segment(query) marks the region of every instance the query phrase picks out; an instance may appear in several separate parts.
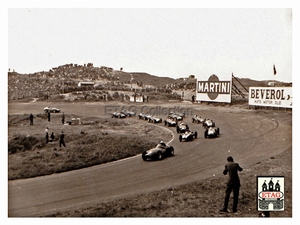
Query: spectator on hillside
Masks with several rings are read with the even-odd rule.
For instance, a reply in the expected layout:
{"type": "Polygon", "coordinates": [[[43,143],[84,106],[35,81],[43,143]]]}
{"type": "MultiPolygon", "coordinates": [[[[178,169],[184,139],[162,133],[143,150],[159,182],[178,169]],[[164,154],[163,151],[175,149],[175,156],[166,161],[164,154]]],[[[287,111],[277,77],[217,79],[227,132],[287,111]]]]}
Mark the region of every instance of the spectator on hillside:
{"type": "Polygon", "coordinates": [[[50,122],[50,112],[48,112],[48,122],[50,122]]]}
{"type": "Polygon", "coordinates": [[[63,125],[65,122],[65,116],[63,111],[62,120],[61,119],[63,125]]]}
{"type": "Polygon", "coordinates": [[[62,131],[60,135],[59,143],[59,147],[61,147],[62,144],[65,148],[66,146],[64,140],[64,132],[62,131]]]}
{"type": "Polygon", "coordinates": [[[30,115],[30,125],[33,125],[33,119],[34,117],[32,113],[30,115]]]}
{"type": "Polygon", "coordinates": [[[239,194],[240,184],[240,180],[238,175],[238,171],[242,171],[243,170],[239,165],[238,163],[234,162],[233,157],[229,156],[227,159],[228,163],[225,166],[225,168],[223,172],[224,175],[229,174],[226,191],[225,192],[225,196],[224,205],[222,209],[220,211],[224,212],[228,212],[227,210],[230,197],[230,194],[233,190],[233,213],[236,213],[237,211],[238,200],[239,194]]]}
{"type": "Polygon", "coordinates": [[[55,137],[54,134],[54,132],[52,132],[50,136],[50,141],[53,142],[55,137]]]}
{"type": "Polygon", "coordinates": [[[47,143],[49,142],[49,131],[48,126],[45,131],[46,144],[47,143]]]}

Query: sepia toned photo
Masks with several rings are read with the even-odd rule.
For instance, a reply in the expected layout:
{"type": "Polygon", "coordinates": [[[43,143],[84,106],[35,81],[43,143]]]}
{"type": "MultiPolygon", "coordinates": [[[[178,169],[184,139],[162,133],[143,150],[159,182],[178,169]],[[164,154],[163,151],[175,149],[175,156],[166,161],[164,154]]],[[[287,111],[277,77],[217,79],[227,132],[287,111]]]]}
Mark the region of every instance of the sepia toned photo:
{"type": "Polygon", "coordinates": [[[292,162],[293,144],[293,95],[292,63],[293,9],[288,7],[234,8],[191,8],[144,8],[140,7],[70,8],[8,8],[7,135],[7,177],[8,181],[7,218],[75,218],[79,217],[106,218],[255,218],[263,217],[293,218],[292,162]],[[264,189],[265,182],[269,182],[269,189],[264,189]],[[273,188],[273,176],[277,189],[273,188]]]}

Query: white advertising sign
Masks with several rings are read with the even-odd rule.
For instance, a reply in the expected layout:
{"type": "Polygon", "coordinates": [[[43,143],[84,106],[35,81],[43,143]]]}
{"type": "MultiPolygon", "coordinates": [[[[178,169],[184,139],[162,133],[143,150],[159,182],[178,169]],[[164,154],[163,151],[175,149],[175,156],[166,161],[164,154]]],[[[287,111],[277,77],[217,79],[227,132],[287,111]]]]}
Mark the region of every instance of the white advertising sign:
{"type": "Polygon", "coordinates": [[[292,108],[292,87],[250,87],[249,90],[249,105],[261,106],[280,107],[288,108],[292,108]]]}
{"type": "Polygon", "coordinates": [[[130,96],[130,101],[133,102],[143,102],[143,96],[137,96],[133,97],[135,96],[130,96]]]}
{"type": "Polygon", "coordinates": [[[202,101],[219,102],[223,102],[230,103],[231,101],[232,79],[232,75],[230,74],[222,75],[218,75],[212,74],[214,75],[211,75],[205,79],[197,79],[196,96],[196,101],[202,101]]]}

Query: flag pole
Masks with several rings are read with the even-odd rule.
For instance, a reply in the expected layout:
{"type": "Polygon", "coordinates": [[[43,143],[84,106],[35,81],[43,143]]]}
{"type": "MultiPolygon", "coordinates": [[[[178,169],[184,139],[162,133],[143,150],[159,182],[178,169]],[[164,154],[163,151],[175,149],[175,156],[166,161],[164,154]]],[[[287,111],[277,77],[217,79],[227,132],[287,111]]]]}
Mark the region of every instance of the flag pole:
{"type": "Polygon", "coordinates": [[[275,88],[275,76],[277,72],[275,66],[275,64],[273,64],[273,70],[274,74],[273,79],[273,85],[275,88]]]}

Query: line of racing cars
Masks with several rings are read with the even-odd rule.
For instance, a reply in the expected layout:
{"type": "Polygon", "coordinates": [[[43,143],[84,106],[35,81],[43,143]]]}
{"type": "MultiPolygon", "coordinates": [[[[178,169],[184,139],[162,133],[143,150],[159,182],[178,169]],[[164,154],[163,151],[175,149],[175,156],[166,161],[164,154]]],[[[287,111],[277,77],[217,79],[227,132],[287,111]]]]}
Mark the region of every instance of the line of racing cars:
{"type": "MultiPolygon", "coordinates": [[[[198,135],[197,131],[192,131],[187,124],[182,121],[183,116],[181,120],[176,120],[174,117],[168,116],[166,120],[164,120],[164,125],[169,127],[171,126],[176,127],[176,131],[179,135],[179,140],[180,142],[185,141],[192,141],[192,140],[197,138],[199,136],[198,135]]],[[[153,160],[160,160],[164,158],[165,157],[169,157],[174,155],[174,148],[171,146],[161,141],[159,144],[157,144],[154,148],[147,150],[142,153],[142,158],[144,161],[153,160]]],[[[209,119],[202,119],[202,118],[195,115],[192,119],[192,123],[202,124],[203,128],[205,129],[204,133],[204,137],[207,138],[215,138],[219,136],[220,134],[220,128],[215,126],[215,122],[213,120],[209,119]]]]}
{"type": "MultiPolygon", "coordinates": [[[[166,119],[164,120],[161,118],[151,114],[142,112],[137,115],[135,112],[124,109],[121,112],[117,111],[111,114],[113,118],[123,118],[136,116],[139,120],[144,120],[153,123],[164,123],[165,126],[172,127],[176,127],[176,131],[179,135],[179,142],[187,141],[191,141],[199,136],[197,131],[192,131],[187,124],[183,122],[183,118],[186,116],[182,113],[176,112],[170,112],[166,119]]],[[[168,145],[163,142],[161,142],[154,147],[154,148],[147,150],[142,153],[142,159],[146,161],[154,159],[159,160],[163,159],[165,157],[174,156],[174,148],[168,145]]],[[[200,116],[196,115],[192,117],[192,123],[201,124],[205,130],[204,135],[205,138],[217,138],[220,134],[220,128],[215,126],[215,122],[211,119],[203,118],[200,116]]]]}

